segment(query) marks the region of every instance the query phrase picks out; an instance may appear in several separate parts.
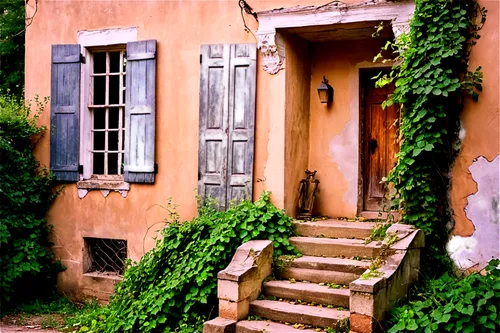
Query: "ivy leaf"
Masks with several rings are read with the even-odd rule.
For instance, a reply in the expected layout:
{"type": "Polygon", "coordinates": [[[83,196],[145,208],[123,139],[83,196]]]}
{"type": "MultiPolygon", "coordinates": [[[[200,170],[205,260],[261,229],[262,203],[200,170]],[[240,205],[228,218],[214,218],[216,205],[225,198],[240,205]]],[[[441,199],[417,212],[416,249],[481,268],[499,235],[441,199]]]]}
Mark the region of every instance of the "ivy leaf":
{"type": "Polygon", "coordinates": [[[441,95],[442,93],[441,89],[437,88],[434,88],[432,91],[433,94],[436,95],[441,95]]]}

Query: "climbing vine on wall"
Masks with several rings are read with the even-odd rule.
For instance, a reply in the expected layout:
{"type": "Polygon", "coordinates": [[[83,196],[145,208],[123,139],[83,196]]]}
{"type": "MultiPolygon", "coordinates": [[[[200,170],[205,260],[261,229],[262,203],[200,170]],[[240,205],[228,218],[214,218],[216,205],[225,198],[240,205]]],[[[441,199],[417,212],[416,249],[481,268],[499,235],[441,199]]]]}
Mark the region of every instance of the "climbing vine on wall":
{"type": "MultiPolygon", "coordinates": [[[[393,45],[398,58],[391,74],[380,78],[376,84],[380,86],[394,81],[396,89],[390,99],[384,102],[385,106],[397,103],[401,105],[400,133],[401,146],[396,167],[390,172],[387,182],[393,196],[393,205],[397,205],[404,223],[412,224],[423,230],[426,235],[427,251],[423,260],[431,260],[437,263],[445,263],[447,257],[444,251],[448,231],[447,224],[451,219],[447,194],[450,183],[448,175],[454,156],[458,153],[457,136],[459,129],[459,114],[461,110],[464,91],[476,101],[482,88],[482,74],[480,66],[473,72],[468,72],[468,63],[471,48],[480,37],[478,33],[486,19],[486,10],[482,8],[473,0],[439,0],[433,1],[417,0],[413,19],[410,24],[410,31],[402,35],[393,45]]],[[[435,270],[436,265],[424,265],[435,270]]]]}

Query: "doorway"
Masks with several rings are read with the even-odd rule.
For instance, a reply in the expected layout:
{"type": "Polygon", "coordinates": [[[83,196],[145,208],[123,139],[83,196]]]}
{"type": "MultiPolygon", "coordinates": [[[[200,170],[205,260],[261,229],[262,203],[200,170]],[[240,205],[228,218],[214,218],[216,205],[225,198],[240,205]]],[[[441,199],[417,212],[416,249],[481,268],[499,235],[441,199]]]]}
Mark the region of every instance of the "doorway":
{"type": "Polygon", "coordinates": [[[379,69],[371,69],[360,71],[360,92],[361,100],[360,104],[361,112],[361,150],[362,208],[361,210],[365,212],[378,212],[383,211],[385,191],[382,181],[384,177],[387,177],[391,169],[395,166],[396,160],[395,155],[399,150],[399,145],[397,142],[397,121],[399,117],[399,109],[398,105],[392,105],[382,109],[382,104],[394,90],[394,84],[392,83],[380,88],[375,88],[375,80],[372,78],[381,72],[385,73],[387,70],[379,69]]]}

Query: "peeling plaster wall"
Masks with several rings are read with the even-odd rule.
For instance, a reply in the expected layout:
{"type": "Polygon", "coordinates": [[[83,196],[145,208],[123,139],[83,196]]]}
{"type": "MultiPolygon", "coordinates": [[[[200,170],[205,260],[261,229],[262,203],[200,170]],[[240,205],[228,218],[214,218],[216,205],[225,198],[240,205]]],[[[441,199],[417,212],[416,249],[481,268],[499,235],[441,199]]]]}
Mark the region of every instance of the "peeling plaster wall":
{"type": "Polygon", "coordinates": [[[310,123],[309,170],[318,170],[317,177],[320,181],[319,191],[315,207],[316,214],[335,217],[342,216],[354,217],[357,213],[359,169],[359,133],[360,129],[359,88],[359,68],[381,67],[381,64],[375,64],[371,61],[385,42],[381,40],[369,40],[342,41],[312,44],[310,123]],[[321,104],[318,99],[316,90],[324,75],[334,89],[334,102],[328,105],[321,104]]]}
{"type": "Polygon", "coordinates": [[[474,232],[474,225],[465,214],[468,196],[476,191],[476,185],[469,171],[471,165],[478,156],[482,156],[491,161],[500,154],[500,119],[499,115],[500,101],[499,97],[500,87],[500,33],[500,9],[500,2],[488,0],[478,0],[479,5],[488,10],[486,23],[480,33],[481,37],[472,49],[469,65],[469,71],[481,66],[484,74],[483,85],[483,90],[480,94],[479,102],[473,102],[470,98],[466,98],[464,108],[461,114],[460,146],[461,150],[455,160],[451,175],[452,179],[450,197],[455,223],[452,234],[462,236],[471,236],[474,232]]]}
{"type": "Polygon", "coordinates": [[[452,168],[450,197],[455,223],[447,249],[457,266],[464,269],[470,268],[477,269],[482,269],[492,256],[500,258],[499,219],[498,197],[500,188],[499,181],[500,168],[499,164],[500,146],[500,119],[499,115],[500,103],[499,95],[500,87],[500,47],[499,43],[500,39],[500,5],[499,1],[479,0],[479,5],[484,7],[488,10],[486,23],[480,33],[481,37],[472,49],[469,66],[471,70],[481,65],[484,74],[483,89],[477,103],[467,97],[461,117],[461,128],[459,134],[460,144],[460,151],[452,168]]]}
{"type": "Polygon", "coordinates": [[[472,267],[482,269],[492,257],[499,258],[500,254],[499,232],[500,226],[500,200],[499,196],[500,188],[500,156],[497,156],[493,161],[489,161],[481,155],[469,168],[473,179],[477,185],[477,192],[467,197],[467,204],[465,211],[467,218],[472,222],[475,230],[471,236],[453,236],[447,245],[447,249],[451,257],[459,268],[463,269],[467,269],[472,267]]]}

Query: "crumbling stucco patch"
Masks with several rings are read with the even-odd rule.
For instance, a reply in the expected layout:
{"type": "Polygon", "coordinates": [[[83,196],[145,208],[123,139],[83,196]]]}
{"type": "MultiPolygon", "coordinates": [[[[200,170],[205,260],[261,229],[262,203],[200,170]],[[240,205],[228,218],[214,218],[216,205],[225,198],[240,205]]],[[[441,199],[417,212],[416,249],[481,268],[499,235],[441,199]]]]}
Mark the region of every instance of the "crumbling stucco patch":
{"type": "Polygon", "coordinates": [[[357,140],[359,133],[359,122],[355,119],[350,119],[339,135],[333,137],[330,143],[330,155],[337,165],[340,171],[348,183],[348,188],[343,197],[344,202],[350,205],[355,206],[357,202],[358,163],[358,157],[357,140]]]}
{"type": "Polygon", "coordinates": [[[467,218],[471,220],[475,227],[475,232],[469,237],[453,236],[447,246],[448,252],[458,267],[464,269],[472,267],[482,269],[492,257],[499,258],[500,256],[499,230],[500,208],[499,194],[500,188],[500,155],[490,162],[485,158],[480,155],[472,164],[469,168],[473,179],[477,184],[477,192],[471,195],[467,199],[467,205],[465,209],[467,218]]]}

